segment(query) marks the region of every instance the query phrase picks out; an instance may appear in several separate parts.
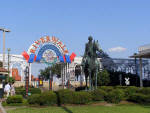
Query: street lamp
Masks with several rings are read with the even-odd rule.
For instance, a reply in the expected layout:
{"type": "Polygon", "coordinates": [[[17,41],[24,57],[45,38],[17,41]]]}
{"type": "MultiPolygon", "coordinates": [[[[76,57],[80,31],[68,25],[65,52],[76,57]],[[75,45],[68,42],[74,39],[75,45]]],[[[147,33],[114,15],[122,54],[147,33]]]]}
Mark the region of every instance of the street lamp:
{"type": "Polygon", "coordinates": [[[3,68],[5,64],[5,32],[10,32],[10,30],[4,28],[0,28],[0,31],[3,31],[3,68]]]}

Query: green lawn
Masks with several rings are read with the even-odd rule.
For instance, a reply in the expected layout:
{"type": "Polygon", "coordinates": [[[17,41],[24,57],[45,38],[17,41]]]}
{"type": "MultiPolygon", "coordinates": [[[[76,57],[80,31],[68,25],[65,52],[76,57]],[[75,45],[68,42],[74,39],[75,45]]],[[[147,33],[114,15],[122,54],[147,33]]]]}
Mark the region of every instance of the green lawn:
{"type": "Polygon", "coordinates": [[[37,108],[30,107],[24,108],[19,108],[15,109],[7,110],[7,113],[150,113],[150,106],[146,106],[134,105],[126,105],[110,106],[92,106],[89,105],[85,106],[74,106],[58,107],[53,107],[37,108]]]}

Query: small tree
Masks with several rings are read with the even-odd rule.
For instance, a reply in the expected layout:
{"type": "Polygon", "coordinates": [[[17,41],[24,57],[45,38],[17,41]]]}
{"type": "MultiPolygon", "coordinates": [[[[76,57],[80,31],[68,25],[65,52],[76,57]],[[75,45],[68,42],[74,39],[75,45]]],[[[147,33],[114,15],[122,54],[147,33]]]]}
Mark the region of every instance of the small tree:
{"type": "Polygon", "coordinates": [[[10,78],[7,74],[6,81],[6,82],[10,83],[14,83],[15,82],[15,78],[11,77],[10,78]]]}
{"type": "Polygon", "coordinates": [[[107,70],[103,70],[103,71],[98,73],[98,77],[97,81],[99,86],[104,86],[109,84],[110,82],[110,76],[107,70]]]}
{"type": "Polygon", "coordinates": [[[51,67],[46,67],[43,71],[41,68],[39,76],[45,79],[46,80],[48,80],[50,76],[50,69],[52,73],[52,76],[54,74],[58,75],[59,78],[61,74],[61,65],[60,64],[56,64],[51,67]]]}
{"type": "Polygon", "coordinates": [[[0,61],[0,67],[3,67],[3,62],[0,61]]]}

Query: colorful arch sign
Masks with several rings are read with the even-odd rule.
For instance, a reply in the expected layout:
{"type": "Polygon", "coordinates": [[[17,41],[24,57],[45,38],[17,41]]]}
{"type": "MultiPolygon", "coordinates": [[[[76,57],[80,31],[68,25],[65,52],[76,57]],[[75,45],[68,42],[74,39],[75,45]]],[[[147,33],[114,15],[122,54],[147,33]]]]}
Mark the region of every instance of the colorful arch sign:
{"type": "Polygon", "coordinates": [[[77,54],[73,53],[69,56],[69,54],[68,49],[67,49],[65,44],[63,43],[57,38],[53,36],[52,37],[46,36],[41,38],[40,39],[35,41],[29,48],[27,52],[24,51],[22,54],[25,59],[26,59],[28,63],[39,62],[42,60],[43,61],[46,63],[50,64],[50,65],[55,63],[58,62],[64,62],[71,63],[74,59],[76,55],[77,54]]]}

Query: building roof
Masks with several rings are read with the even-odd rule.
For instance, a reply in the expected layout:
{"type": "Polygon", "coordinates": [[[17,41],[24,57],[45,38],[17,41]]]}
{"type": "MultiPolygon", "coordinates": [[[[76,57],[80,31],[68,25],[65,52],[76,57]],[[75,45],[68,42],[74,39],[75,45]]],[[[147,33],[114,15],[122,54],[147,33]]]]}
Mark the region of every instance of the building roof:
{"type": "Polygon", "coordinates": [[[129,57],[132,58],[150,58],[150,52],[146,52],[148,53],[141,53],[135,54],[132,56],[129,57]]]}
{"type": "Polygon", "coordinates": [[[8,70],[2,67],[0,67],[0,74],[8,74],[8,70]]]}
{"type": "Polygon", "coordinates": [[[130,56],[130,58],[150,58],[150,44],[146,45],[144,45],[139,47],[138,49],[139,53],[135,53],[134,55],[130,56]]]}

